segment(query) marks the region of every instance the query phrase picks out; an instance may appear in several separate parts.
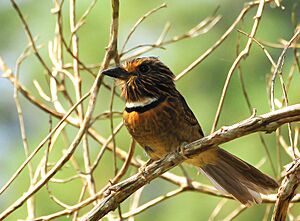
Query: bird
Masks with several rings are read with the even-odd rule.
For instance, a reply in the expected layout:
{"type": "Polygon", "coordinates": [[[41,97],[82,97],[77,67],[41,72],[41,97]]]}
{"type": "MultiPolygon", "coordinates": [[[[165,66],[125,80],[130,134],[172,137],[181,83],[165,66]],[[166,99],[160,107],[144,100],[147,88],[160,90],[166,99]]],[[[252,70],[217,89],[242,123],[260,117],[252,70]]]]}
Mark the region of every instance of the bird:
{"type": "MultiPolygon", "coordinates": [[[[126,104],[123,113],[123,121],[129,132],[133,138],[145,151],[152,161],[158,160],[164,158],[168,153],[176,151],[184,145],[204,137],[204,134],[198,121],[182,95],[176,88],[174,80],[175,76],[171,70],[156,57],[140,57],[126,61],[120,65],[102,71],[102,74],[116,79],[121,87],[121,95],[125,100],[126,104]]],[[[197,155],[185,160],[185,163],[190,164],[197,167],[201,173],[207,176],[213,185],[222,192],[231,196],[246,206],[250,206],[254,204],[258,204],[262,202],[261,194],[267,194],[272,190],[278,187],[277,182],[272,178],[248,163],[217,146],[213,146],[206,149],[197,155]]]]}

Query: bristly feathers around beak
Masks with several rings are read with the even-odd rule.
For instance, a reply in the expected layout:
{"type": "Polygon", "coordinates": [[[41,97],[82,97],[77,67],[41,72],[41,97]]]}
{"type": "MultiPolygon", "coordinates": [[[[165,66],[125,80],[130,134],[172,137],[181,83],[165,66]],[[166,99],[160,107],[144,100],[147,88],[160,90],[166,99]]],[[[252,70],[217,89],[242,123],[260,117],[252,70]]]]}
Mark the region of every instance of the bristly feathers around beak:
{"type": "Polygon", "coordinates": [[[174,82],[174,75],[170,69],[165,65],[157,58],[153,57],[144,57],[142,58],[137,58],[124,62],[121,66],[114,68],[109,69],[102,72],[105,75],[118,79],[121,87],[121,95],[125,98],[126,102],[131,102],[142,101],[148,98],[159,98],[168,96],[177,93],[174,82]]]}

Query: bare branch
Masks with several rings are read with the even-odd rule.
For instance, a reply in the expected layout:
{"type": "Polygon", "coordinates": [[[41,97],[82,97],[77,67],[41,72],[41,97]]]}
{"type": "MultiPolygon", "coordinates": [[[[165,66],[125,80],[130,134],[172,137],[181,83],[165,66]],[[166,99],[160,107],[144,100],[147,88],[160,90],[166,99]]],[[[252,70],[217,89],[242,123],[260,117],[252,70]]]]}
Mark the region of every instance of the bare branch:
{"type": "MultiPolygon", "coordinates": [[[[166,49],[166,45],[175,45],[183,40],[189,40],[209,31],[221,20],[221,16],[217,15],[218,7],[213,13],[191,28],[182,27],[177,23],[174,27],[188,30],[168,37],[171,26],[170,21],[166,23],[156,41],[148,43],[142,41],[128,49],[128,43],[140,25],[154,13],[166,7],[166,3],[150,10],[135,23],[123,40],[119,38],[119,0],[111,0],[112,13],[109,36],[98,40],[108,39],[107,47],[98,55],[104,58],[92,64],[83,61],[87,59],[81,51],[83,41],[87,36],[82,27],[88,27],[88,20],[96,6],[97,0],[84,1],[85,8],[79,6],[77,0],[53,0],[53,7],[49,11],[55,26],[52,32],[53,40],[42,43],[48,46],[48,55],[50,63],[42,55],[29,23],[16,0],[10,0],[16,17],[20,19],[29,40],[29,48],[16,62],[15,70],[11,70],[0,57],[1,78],[8,79],[13,85],[23,144],[26,154],[25,159],[0,190],[0,196],[9,193],[9,188],[19,184],[20,174],[30,177],[30,181],[23,195],[15,196],[17,200],[0,213],[0,220],[7,218],[19,208],[27,205],[27,213],[21,219],[29,219],[35,221],[62,219],[80,220],[86,211],[95,206],[82,220],[95,220],[99,217],[104,217],[109,221],[124,220],[135,221],[137,215],[146,211],[167,199],[189,192],[204,194],[221,199],[209,220],[215,220],[222,216],[227,220],[235,219],[245,208],[241,205],[224,215],[223,206],[234,198],[217,190],[212,186],[191,179],[184,169],[182,176],[176,175],[177,171],[165,172],[186,160],[204,151],[211,146],[222,144],[257,131],[273,170],[279,180],[283,179],[279,194],[262,195],[262,202],[268,204],[264,216],[265,221],[270,215],[272,205],[276,204],[273,219],[278,220],[287,217],[292,220],[299,219],[299,215],[292,206],[300,202],[300,194],[294,191],[299,182],[299,127],[295,122],[291,128],[290,122],[300,121],[300,103],[289,107],[288,96],[294,102],[294,92],[300,66],[298,49],[299,27],[296,20],[297,7],[288,8],[292,16],[292,25],[296,29],[291,40],[284,39],[285,33],[279,33],[281,37],[275,43],[266,41],[263,37],[257,38],[256,33],[259,28],[266,31],[264,24],[260,22],[260,18],[268,15],[269,10],[263,10],[267,4],[285,9],[278,0],[253,0],[242,6],[237,16],[232,18],[232,22],[211,46],[178,74],[175,80],[179,80],[207,58],[231,36],[236,28],[243,29],[244,19],[252,23],[249,33],[237,30],[247,37],[245,46],[241,46],[243,36],[239,34],[236,46],[237,55],[228,72],[213,127],[216,127],[232,76],[238,70],[244,96],[252,116],[245,120],[228,127],[224,127],[210,135],[185,146],[183,153],[170,153],[164,158],[149,165],[141,172],[137,168],[146,163],[138,156],[134,156],[135,148],[135,141],[128,147],[124,145],[122,135],[115,136],[124,127],[120,119],[122,112],[115,108],[115,96],[121,97],[115,88],[117,84],[105,83],[101,71],[111,65],[118,65],[122,61],[143,55],[154,49],[166,49]],[[272,67],[266,87],[269,93],[278,76],[282,92],[282,97],[274,98],[274,111],[257,117],[251,102],[257,102],[247,90],[249,76],[243,76],[241,65],[250,63],[242,63],[242,59],[253,53],[251,49],[253,42],[259,46],[269,62],[265,66],[272,67]],[[30,147],[27,142],[25,118],[27,108],[22,110],[19,99],[20,92],[30,105],[38,108],[41,113],[49,115],[49,120],[42,123],[50,128],[37,146],[30,147]],[[20,82],[18,78],[21,63],[28,53],[34,53],[46,75],[44,83],[39,77],[24,82],[33,82],[35,89],[20,82]],[[157,177],[175,188],[145,201],[143,187],[157,177]],[[40,189],[48,188],[48,200],[61,208],[56,212],[41,211],[43,215],[36,217],[35,209],[41,210],[40,204],[34,204],[33,198],[39,199],[40,189]],[[273,52],[270,48],[283,49],[282,53],[289,48],[293,48],[293,56],[287,56],[288,73],[284,75],[281,71],[286,55],[281,55],[276,65],[273,52]],[[272,153],[268,148],[275,148],[272,142],[268,142],[260,131],[269,133],[275,131],[278,172],[271,160],[272,153]],[[70,200],[56,193],[56,188],[74,184],[72,182],[80,183],[80,187],[74,186],[74,199],[70,200]],[[293,161],[286,175],[282,171],[282,161],[287,157],[293,161]],[[110,103],[106,104],[107,99],[106,94],[100,91],[100,84],[111,90],[110,103]],[[93,115],[97,96],[100,97],[99,112],[93,115]],[[131,201],[121,210],[122,202],[132,195],[131,201]],[[108,164],[103,165],[103,156],[113,160],[108,164]],[[98,176],[100,171],[105,173],[105,177],[99,182],[98,176]],[[119,53],[118,42],[124,42],[119,53]],[[89,104],[82,102],[90,95],[89,104]],[[252,18],[250,14],[254,9],[256,15],[252,18]],[[88,80],[96,78],[92,86],[88,80]],[[286,128],[283,124],[288,124],[288,138],[286,128]],[[104,133],[102,127],[109,125],[104,133]],[[89,148],[98,148],[93,150],[92,156],[89,148]],[[119,211],[110,213],[114,208],[119,211]],[[71,170],[67,174],[65,169],[71,170]],[[132,176],[132,172],[138,173],[132,176]],[[88,92],[84,95],[86,88],[88,92]]],[[[103,33],[102,24],[105,17],[101,15],[101,23],[99,27],[103,33]]],[[[126,15],[121,23],[126,24],[126,15]]]]}
{"type": "Polygon", "coordinates": [[[121,50],[121,54],[122,54],[130,38],[140,24],[148,17],[152,14],[161,9],[167,7],[167,6],[164,2],[163,4],[151,10],[142,16],[135,24],[130,31],[125,41],[121,50]]]}
{"type": "Polygon", "coordinates": [[[227,75],[226,81],[225,81],[221,96],[216,113],[211,132],[213,132],[216,128],[221,112],[224,102],[227,91],[231,78],[233,74],[240,62],[244,57],[244,59],[248,56],[252,43],[252,39],[255,35],[257,31],[259,25],[263,10],[265,2],[265,0],[260,0],[259,3],[255,18],[250,35],[250,38],[249,38],[245,47],[239,54],[234,61],[227,75]]]}
{"type": "Polygon", "coordinates": [[[297,39],[300,34],[300,30],[299,28],[284,48],[281,54],[278,59],[276,67],[273,73],[271,86],[270,91],[270,92],[271,109],[274,110],[275,110],[274,88],[276,77],[279,72],[281,72],[282,67],[284,62],[284,58],[287,51],[287,50],[293,42],[297,39]]]}
{"type": "MultiPolygon", "coordinates": [[[[253,1],[255,2],[250,2],[242,9],[240,13],[236,19],[232,24],[226,31],[215,43],[215,44],[208,49],[199,57],[193,62],[184,70],[179,74],[177,75],[175,79],[178,80],[181,78],[196,67],[199,64],[207,57],[218,47],[219,47],[234,29],[237,25],[244,17],[248,11],[259,3],[258,1],[253,1]]],[[[271,1],[266,1],[266,3],[269,2],[271,1]]]]}
{"type": "Polygon", "coordinates": [[[38,50],[37,45],[36,47],[35,42],[28,25],[20,9],[16,3],[15,0],[11,0],[11,2],[13,6],[21,20],[24,27],[26,33],[28,37],[34,53],[35,54],[37,58],[40,62],[49,75],[53,77],[52,74],[51,70],[49,68],[39,53],[38,50]]]}
{"type": "Polygon", "coordinates": [[[287,173],[285,177],[282,182],[278,192],[278,196],[274,209],[273,218],[272,216],[272,221],[285,221],[290,203],[296,193],[296,188],[299,186],[300,182],[300,159],[298,159],[294,161],[294,162],[287,166],[287,173]]]}
{"type": "MultiPolygon", "coordinates": [[[[101,74],[98,74],[90,91],[91,96],[87,110],[85,116],[78,132],[75,137],[73,141],[63,156],[50,171],[27,192],[10,206],[10,207],[0,214],[0,219],[3,219],[13,212],[18,208],[30,197],[36,192],[55,175],[58,170],[68,161],[76,149],[79,144],[89,125],[90,120],[95,107],[96,100],[101,83],[102,79],[101,74]]],[[[102,68],[100,68],[99,73],[105,68],[107,68],[111,59],[115,56],[116,50],[117,39],[118,21],[118,8],[119,4],[118,0],[114,0],[113,3],[113,19],[111,33],[112,37],[112,41],[110,43],[102,64],[102,68]]]]}
{"type": "Polygon", "coordinates": [[[300,104],[290,106],[279,110],[255,117],[255,116],[233,125],[232,126],[224,127],[212,134],[185,146],[184,156],[176,152],[169,154],[164,158],[154,162],[145,168],[145,173],[138,173],[127,179],[122,182],[115,185],[110,188],[110,194],[102,200],[101,200],[99,204],[85,216],[82,220],[96,221],[106,215],[109,211],[113,210],[123,201],[138,189],[168,170],[181,163],[185,160],[185,157],[191,157],[198,154],[211,146],[216,146],[234,139],[259,131],[272,132],[280,126],[286,123],[300,120],[300,104]]]}

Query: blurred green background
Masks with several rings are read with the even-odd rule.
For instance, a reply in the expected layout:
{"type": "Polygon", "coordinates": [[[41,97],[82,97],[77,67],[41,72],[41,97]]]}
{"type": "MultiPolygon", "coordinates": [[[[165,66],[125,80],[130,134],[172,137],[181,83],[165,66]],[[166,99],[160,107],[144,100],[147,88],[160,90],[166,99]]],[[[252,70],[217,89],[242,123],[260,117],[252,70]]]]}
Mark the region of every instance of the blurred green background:
{"type": "MultiPolygon", "coordinates": [[[[198,37],[168,45],[164,49],[156,49],[146,54],[159,57],[176,75],[183,70],[215,42],[228,28],[239,14],[246,1],[227,0],[185,1],[177,0],[161,1],[155,0],[149,1],[128,0],[120,2],[120,14],[119,47],[121,48],[131,28],[138,19],[149,10],[165,2],[167,6],[146,19],[133,35],[127,46],[129,48],[141,44],[155,43],[167,21],[172,25],[166,39],[185,33],[215,11],[219,7],[217,14],[222,16],[220,22],[207,33],[198,37]]],[[[236,43],[240,37],[242,49],[248,39],[234,30],[225,42],[204,61],[175,84],[183,94],[207,135],[210,131],[225,79],[230,67],[236,56],[236,43]]],[[[25,159],[15,105],[13,98],[13,87],[7,80],[0,78],[0,85],[0,185],[2,186],[25,159]]],[[[207,220],[218,203],[222,199],[208,195],[190,192],[184,193],[157,205],[138,215],[135,220],[154,220],[158,221],[167,220],[179,221],[184,220],[195,221],[207,220]]],[[[104,0],[98,2],[79,32],[79,53],[81,60],[86,64],[101,63],[108,41],[111,12],[110,1],[104,0]]],[[[268,101],[267,80],[272,66],[261,49],[253,43],[249,57],[241,62],[245,82],[249,97],[258,114],[264,113],[270,110],[268,101]]],[[[293,34],[295,26],[291,14],[296,11],[296,21],[299,20],[299,0],[288,0],[282,2],[284,9],[278,8],[272,3],[266,5],[256,36],[259,40],[276,43],[281,39],[289,40],[293,34]]],[[[8,1],[0,1],[0,55],[9,67],[14,70],[15,62],[28,43],[19,18],[8,1]]],[[[41,46],[40,52],[51,67],[48,55],[48,42],[54,39],[55,18],[50,11],[53,6],[53,1],[42,1],[26,0],[17,2],[27,20],[33,35],[38,37],[37,44],[41,46]]],[[[250,116],[237,72],[235,72],[231,81],[218,126],[230,125],[250,116]]],[[[20,96],[30,151],[33,150],[49,131],[49,117],[20,96]]],[[[256,164],[266,155],[257,133],[234,141],[221,146],[252,164],[256,164]]],[[[41,65],[32,54],[22,65],[20,73],[20,81],[34,96],[39,97],[32,82],[35,78],[49,94],[47,79],[41,65]]],[[[4,210],[27,190],[29,181],[26,169],[8,190],[0,196],[0,210],[4,210]]],[[[49,184],[50,188],[55,195],[69,205],[76,203],[80,193],[81,182],[77,180],[66,184],[49,184]]],[[[146,186],[142,194],[141,203],[148,201],[175,188],[174,186],[159,179],[157,179],[146,186]]],[[[113,177],[112,166],[112,154],[108,151],[99,165],[95,175],[98,190],[113,177]]],[[[47,191],[44,187],[36,196],[37,212],[38,217],[63,209],[49,199],[47,191]]],[[[266,209],[266,204],[253,206],[245,211],[234,220],[262,220],[266,209]]],[[[300,103],[299,89],[300,76],[296,69],[289,91],[289,104],[300,103]]],[[[109,108],[110,91],[101,88],[95,115],[109,108]]],[[[256,11],[254,6],[237,28],[250,33],[256,11]]],[[[276,154],[275,134],[264,135],[276,169],[278,165],[276,154]]],[[[128,150],[130,139],[125,127],[116,137],[118,147],[128,150]]],[[[61,155],[62,149],[68,147],[68,141],[59,138],[53,155],[49,159],[54,163],[61,155]]],[[[231,199],[218,215],[217,220],[222,220],[240,204],[231,199]]],[[[99,133],[106,137],[111,133],[109,120],[97,121],[95,127],[99,133]]],[[[63,10],[65,38],[69,40],[69,2],[65,1],[63,10]]],[[[72,176],[76,171],[68,164],[54,177],[59,178],[72,176]]],[[[7,220],[15,220],[26,217],[26,204],[11,215],[7,220]]],[[[83,91],[87,93],[94,79],[83,71],[83,91]]],[[[289,49],[284,66],[285,80],[293,60],[293,52],[289,49]]],[[[86,0],[77,2],[77,12],[79,18],[91,2],[86,0]]],[[[208,184],[207,179],[197,174],[196,169],[187,167],[189,174],[194,179],[208,184]]],[[[278,177],[278,171],[273,174],[268,159],[260,169],[272,176],[278,177]]],[[[93,157],[98,153],[100,145],[89,139],[93,157]]],[[[122,111],[124,104],[121,99],[115,98],[114,110],[122,111]]],[[[282,50],[267,48],[276,62],[282,50]]],[[[69,126],[67,132],[71,140],[77,130],[69,126]]],[[[148,159],[139,147],[135,154],[143,159],[148,159]]],[[[281,149],[283,165],[287,164],[290,160],[281,149]]],[[[280,85],[276,82],[276,97],[281,99],[280,85]]],[[[82,163],[82,153],[79,147],[75,156],[82,163]]],[[[299,215],[300,208],[296,206],[291,209],[295,215],[299,215]]],[[[128,211],[128,199],[122,206],[124,212],[128,211]]],[[[181,175],[180,169],[176,168],[172,172],[181,175]]],[[[36,165],[42,153],[32,162],[36,165]]],[[[71,220],[68,216],[55,220],[71,220]]],[[[131,168],[127,175],[133,174],[135,170],[131,168]]],[[[65,110],[70,107],[64,102],[65,110]]],[[[285,126],[282,134],[287,135],[285,126]]],[[[120,117],[113,123],[121,122],[120,117]]],[[[58,121],[53,118],[53,126],[58,121]]],[[[105,79],[111,84],[111,79],[105,79]]],[[[67,57],[66,61],[72,60],[67,57]]],[[[88,207],[85,212],[92,207],[88,207]]]]}

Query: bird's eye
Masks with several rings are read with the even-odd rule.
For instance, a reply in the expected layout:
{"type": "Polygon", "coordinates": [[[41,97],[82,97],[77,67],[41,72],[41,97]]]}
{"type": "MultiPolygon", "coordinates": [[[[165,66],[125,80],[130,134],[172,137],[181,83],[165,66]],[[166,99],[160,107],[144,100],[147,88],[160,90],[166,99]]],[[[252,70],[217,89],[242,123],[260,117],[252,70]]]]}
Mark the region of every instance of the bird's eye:
{"type": "Polygon", "coordinates": [[[150,70],[149,66],[145,64],[141,64],[138,69],[141,73],[146,73],[150,70]]]}

